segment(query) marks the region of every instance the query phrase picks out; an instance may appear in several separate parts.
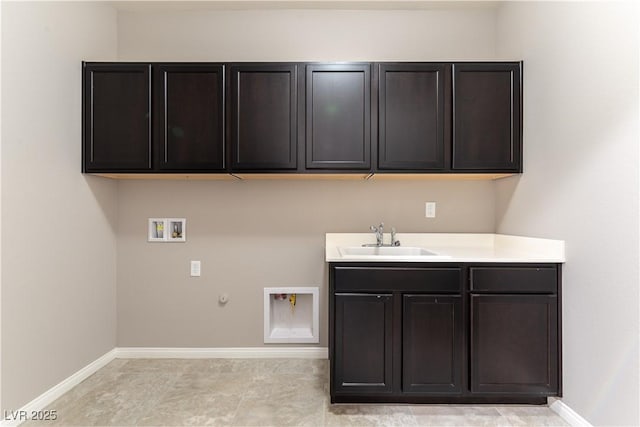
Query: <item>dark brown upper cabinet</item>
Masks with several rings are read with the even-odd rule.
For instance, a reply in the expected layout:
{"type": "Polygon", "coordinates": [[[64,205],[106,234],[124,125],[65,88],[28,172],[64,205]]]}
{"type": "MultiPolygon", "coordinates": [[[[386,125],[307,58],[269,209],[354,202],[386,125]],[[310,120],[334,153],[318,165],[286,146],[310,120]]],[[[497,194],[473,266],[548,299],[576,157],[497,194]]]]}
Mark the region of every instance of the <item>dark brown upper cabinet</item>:
{"type": "Polygon", "coordinates": [[[170,171],[204,171],[217,172],[225,170],[224,127],[224,66],[217,64],[200,64],[162,64],[154,65],[155,95],[158,102],[156,145],[159,156],[157,163],[159,169],[170,171]]]}
{"type": "Polygon", "coordinates": [[[268,171],[297,169],[297,81],[298,65],[289,63],[283,64],[235,64],[230,66],[230,130],[232,170],[245,170],[268,171]]]}
{"type": "Polygon", "coordinates": [[[306,72],[306,169],[362,170],[371,168],[371,107],[370,103],[371,91],[370,64],[307,64],[306,72]]]}
{"type": "Polygon", "coordinates": [[[151,81],[151,66],[147,64],[104,64],[84,64],[83,77],[83,172],[102,172],[106,171],[129,172],[148,171],[152,166],[151,152],[152,148],[151,81]]]}
{"type": "Polygon", "coordinates": [[[452,170],[459,171],[522,172],[522,122],[521,63],[455,63],[453,67],[453,155],[452,170]]]}
{"type": "Polygon", "coordinates": [[[382,171],[404,170],[425,171],[442,171],[450,154],[449,144],[450,132],[447,126],[450,122],[450,115],[446,113],[446,107],[450,107],[450,65],[434,63],[396,63],[392,64],[378,64],[378,168],[382,171]]]}
{"type": "Polygon", "coordinates": [[[154,172],[167,173],[287,173],[322,174],[327,172],[376,174],[411,173],[474,174],[509,174],[522,172],[522,62],[424,63],[285,63],[83,63],[83,172],[120,174],[154,172]]]}

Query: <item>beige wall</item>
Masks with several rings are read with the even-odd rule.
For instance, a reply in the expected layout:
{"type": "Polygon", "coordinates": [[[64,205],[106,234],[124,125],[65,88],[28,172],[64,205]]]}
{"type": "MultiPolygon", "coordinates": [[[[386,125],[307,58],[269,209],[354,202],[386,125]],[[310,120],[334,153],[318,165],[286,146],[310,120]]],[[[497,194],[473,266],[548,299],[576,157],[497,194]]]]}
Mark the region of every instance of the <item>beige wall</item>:
{"type": "Polygon", "coordinates": [[[2,2],[2,295],[2,410],[15,410],[113,348],[115,344],[115,237],[117,196],[115,183],[80,175],[80,98],[81,60],[85,58],[113,59],[116,51],[116,13],[112,8],[95,3],[52,3],[2,2]]]}
{"type": "Polygon", "coordinates": [[[492,8],[478,9],[430,10],[283,10],[213,11],[208,10],[151,12],[120,12],[118,20],[118,56],[124,60],[265,61],[303,61],[387,60],[490,59],[494,57],[495,39],[495,14],[492,8]]]}
{"type": "MultiPolygon", "coordinates": [[[[327,346],[326,272],[323,257],[324,232],[368,231],[368,226],[382,220],[402,231],[494,231],[494,184],[487,182],[340,182],[255,181],[251,182],[119,182],[118,249],[118,346],[166,346],[239,347],[263,345],[263,288],[270,286],[321,286],[321,346],[327,346]],[[146,220],[154,216],[187,217],[187,244],[150,244],[146,242],[146,220]],[[424,219],[424,201],[438,200],[438,219],[424,219]],[[191,259],[202,261],[202,278],[189,278],[189,263],[191,259]],[[224,307],[217,305],[217,295],[228,291],[231,301],[224,307]]],[[[494,58],[495,16],[491,9],[460,10],[449,11],[299,10],[120,12],[118,17],[119,57],[124,60],[262,60],[266,61],[317,60],[425,60],[447,58],[494,58]]]]}
{"type": "Polygon", "coordinates": [[[122,182],[119,187],[118,270],[118,346],[201,347],[246,347],[263,345],[263,288],[277,286],[320,286],[321,346],[327,346],[327,280],[324,261],[324,232],[368,232],[368,226],[384,220],[388,227],[395,226],[399,232],[492,232],[494,217],[493,182],[368,182],[334,181],[152,182],[122,182]],[[187,243],[146,243],[147,217],[187,217],[187,243]],[[438,201],[438,218],[424,219],[424,203],[427,199],[438,201]],[[202,276],[198,279],[189,277],[189,260],[201,260],[202,276]],[[219,293],[229,293],[230,301],[225,307],[217,304],[219,293]]]}
{"type": "Polygon", "coordinates": [[[638,206],[639,187],[638,114],[638,9],[622,3],[605,2],[581,3],[516,3],[503,5],[498,14],[500,54],[521,57],[525,62],[525,133],[525,172],[522,176],[497,183],[496,227],[498,232],[566,239],[567,261],[564,271],[564,399],[566,403],[594,425],[639,425],[638,352],[639,325],[638,308],[639,295],[638,206]]]}

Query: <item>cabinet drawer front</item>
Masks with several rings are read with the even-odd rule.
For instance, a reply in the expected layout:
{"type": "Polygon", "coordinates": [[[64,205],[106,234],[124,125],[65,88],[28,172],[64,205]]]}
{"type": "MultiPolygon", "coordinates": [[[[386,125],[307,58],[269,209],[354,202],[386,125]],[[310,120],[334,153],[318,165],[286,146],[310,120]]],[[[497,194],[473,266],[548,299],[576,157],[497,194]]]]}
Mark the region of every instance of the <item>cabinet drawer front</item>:
{"type": "Polygon", "coordinates": [[[335,292],[356,291],[391,291],[396,290],[406,292],[461,292],[461,268],[421,268],[359,267],[347,267],[337,266],[335,270],[335,292]]]}
{"type": "Polygon", "coordinates": [[[557,268],[550,266],[548,267],[470,267],[471,290],[476,291],[497,292],[520,293],[557,293],[557,268]]]}

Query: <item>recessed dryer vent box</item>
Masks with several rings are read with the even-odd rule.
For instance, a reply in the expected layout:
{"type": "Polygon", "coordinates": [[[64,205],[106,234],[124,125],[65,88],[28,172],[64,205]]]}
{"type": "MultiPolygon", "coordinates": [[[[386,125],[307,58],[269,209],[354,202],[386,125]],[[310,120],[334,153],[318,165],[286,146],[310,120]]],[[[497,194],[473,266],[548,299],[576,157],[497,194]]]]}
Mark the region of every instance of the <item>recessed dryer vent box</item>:
{"type": "Polygon", "coordinates": [[[186,218],[148,218],[148,242],[186,242],[186,218]]]}
{"type": "Polygon", "coordinates": [[[278,287],[276,288],[264,288],[264,343],[319,343],[319,287],[278,287]]]}

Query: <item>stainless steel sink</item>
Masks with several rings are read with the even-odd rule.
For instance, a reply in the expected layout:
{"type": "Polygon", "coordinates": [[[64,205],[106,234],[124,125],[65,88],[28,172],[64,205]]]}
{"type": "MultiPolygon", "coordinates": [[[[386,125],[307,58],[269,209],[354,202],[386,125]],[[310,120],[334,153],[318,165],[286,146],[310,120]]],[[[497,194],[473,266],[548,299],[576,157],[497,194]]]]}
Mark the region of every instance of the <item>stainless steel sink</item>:
{"type": "Polygon", "coordinates": [[[440,255],[434,252],[418,247],[390,247],[392,246],[383,247],[371,246],[373,247],[353,246],[349,247],[338,247],[341,256],[346,258],[351,257],[439,257],[440,255]]]}

